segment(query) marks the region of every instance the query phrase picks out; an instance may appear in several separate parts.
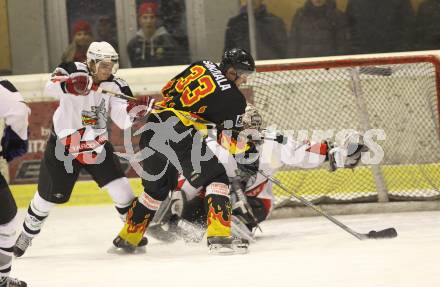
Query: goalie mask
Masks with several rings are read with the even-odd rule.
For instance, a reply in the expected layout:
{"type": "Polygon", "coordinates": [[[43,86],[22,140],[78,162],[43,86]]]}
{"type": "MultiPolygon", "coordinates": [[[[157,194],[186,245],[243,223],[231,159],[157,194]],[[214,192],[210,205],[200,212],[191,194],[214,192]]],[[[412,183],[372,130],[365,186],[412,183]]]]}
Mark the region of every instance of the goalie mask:
{"type": "Polygon", "coordinates": [[[100,42],[92,42],[89,47],[87,51],[87,64],[90,69],[91,64],[94,63],[96,69],[95,74],[99,70],[101,63],[105,63],[105,67],[111,67],[112,71],[112,75],[116,73],[119,67],[119,58],[118,54],[115,50],[109,43],[104,41],[100,42]]]}
{"type": "Polygon", "coordinates": [[[243,125],[244,129],[254,129],[258,131],[260,131],[263,123],[263,121],[262,117],[255,106],[251,104],[248,103],[246,107],[245,112],[243,116],[243,125]]]}

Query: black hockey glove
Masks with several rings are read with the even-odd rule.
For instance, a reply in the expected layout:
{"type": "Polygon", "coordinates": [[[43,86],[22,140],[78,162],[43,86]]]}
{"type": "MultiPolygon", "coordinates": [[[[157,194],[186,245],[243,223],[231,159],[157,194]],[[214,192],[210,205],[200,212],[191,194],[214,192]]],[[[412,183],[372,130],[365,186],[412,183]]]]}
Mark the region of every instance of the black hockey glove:
{"type": "Polygon", "coordinates": [[[27,153],[28,149],[28,140],[23,140],[14,132],[10,126],[6,126],[4,130],[3,136],[1,140],[2,151],[2,155],[6,160],[8,162],[12,161],[14,158],[19,157],[27,153]]]}
{"type": "Polygon", "coordinates": [[[242,178],[242,181],[246,182],[255,177],[258,172],[259,168],[259,153],[257,150],[256,146],[253,142],[249,142],[248,144],[249,146],[248,150],[244,153],[244,157],[237,159],[237,168],[238,166],[237,175],[242,178]]]}

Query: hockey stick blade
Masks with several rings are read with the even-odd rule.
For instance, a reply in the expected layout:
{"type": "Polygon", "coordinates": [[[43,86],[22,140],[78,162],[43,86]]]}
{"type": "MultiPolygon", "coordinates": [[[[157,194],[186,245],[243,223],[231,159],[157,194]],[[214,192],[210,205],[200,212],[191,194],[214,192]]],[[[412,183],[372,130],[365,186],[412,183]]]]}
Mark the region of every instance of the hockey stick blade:
{"type": "Polygon", "coordinates": [[[398,234],[395,228],[388,228],[383,230],[377,231],[373,231],[375,230],[370,231],[367,235],[367,239],[389,239],[394,238],[398,236],[398,234]]]}
{"type": "Polygon", "coordinates": [[[294,192],[290,191],[278,180],[273,177],[266,174],[260,170],[258,172],[275,184],[287,193],[301,202],[305,205],[309,207],[335,224],[345,231],[349,233],[355,237],[360,240],[371,239],[378,239],[393,238],[397,237],[397,231],[393,228],[388,228],[383,230],[377,231],[371,231],[367,234],[358,233],[329,214],[303,197],[298,195],[294,192]]]}

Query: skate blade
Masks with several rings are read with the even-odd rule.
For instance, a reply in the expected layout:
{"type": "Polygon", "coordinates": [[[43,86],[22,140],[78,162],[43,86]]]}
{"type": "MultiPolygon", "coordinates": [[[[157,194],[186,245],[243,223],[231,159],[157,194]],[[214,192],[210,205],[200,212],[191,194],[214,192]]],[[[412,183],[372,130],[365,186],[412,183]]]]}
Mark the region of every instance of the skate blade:
{"type": "Polygon", "coordinates": [[[144,246],[138,247],[131,249],[124,248],[112,246],[107,251],[107,253],[111,254],[124,255],[130,255],[145,254],[146,252],[146,247],[144,246]]]}
{"type": "Polygon", "coordinates": [[[214,255],[230,255],[243,254],[247,254],[248,252],[248,245],[235,245],[227,246],[220,244],[211,244],[209,247],[209,254],[214,255]]]}

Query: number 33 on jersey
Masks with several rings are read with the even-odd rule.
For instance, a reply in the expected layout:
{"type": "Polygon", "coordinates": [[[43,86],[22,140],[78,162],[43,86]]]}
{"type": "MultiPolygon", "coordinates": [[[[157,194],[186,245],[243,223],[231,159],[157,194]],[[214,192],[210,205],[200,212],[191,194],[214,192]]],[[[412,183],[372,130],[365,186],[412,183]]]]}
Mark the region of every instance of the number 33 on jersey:
{"type": "Polygon", "coordinates": [[[228,119],[236,123],[237,116],[244,114],[246,103],[246,99],[234,83],[226,78],[220,70],[217,65],[210,61],[200,61],[194,63],[170,81],[167,84],[162,90],[162,94],[165,99],[160,103],[164,107],[189,112],[203,119],[219,125],[228,119]]]}

